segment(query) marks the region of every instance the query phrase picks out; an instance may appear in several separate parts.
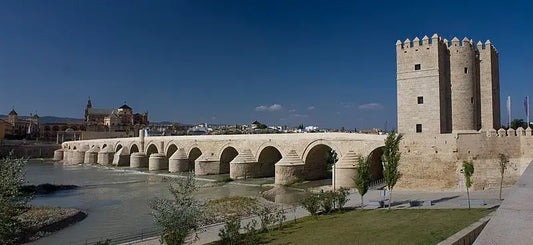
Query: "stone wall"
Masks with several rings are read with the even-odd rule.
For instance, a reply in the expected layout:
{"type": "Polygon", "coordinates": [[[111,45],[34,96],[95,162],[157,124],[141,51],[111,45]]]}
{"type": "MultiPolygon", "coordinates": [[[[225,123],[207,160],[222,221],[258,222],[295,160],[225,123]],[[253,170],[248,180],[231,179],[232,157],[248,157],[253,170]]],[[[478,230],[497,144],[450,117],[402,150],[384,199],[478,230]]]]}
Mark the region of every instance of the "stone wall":
{"type": "Polygon", "coordinates": [[[480,132],[445,134],[433,135],[409,134],[405,135],[401,148],[402,156],[400,166],[400,170],[403,176],[398,182],[398,189],[439,190],[465,190],[464,178],[461,172],[463,161],[473,161],[475,168],[475,172],[473,176],[473,189],[498,188],[500,183],[499,154],[507,154],[511,163],[504,176],[504,186],[511,186],[517,181],[533,157],[533,137],[530,132],[527,136],[524,130],[522,136],[518,136],[514,130],[502,131],[498,135],[495,131],[489,132],[480,132]]]}

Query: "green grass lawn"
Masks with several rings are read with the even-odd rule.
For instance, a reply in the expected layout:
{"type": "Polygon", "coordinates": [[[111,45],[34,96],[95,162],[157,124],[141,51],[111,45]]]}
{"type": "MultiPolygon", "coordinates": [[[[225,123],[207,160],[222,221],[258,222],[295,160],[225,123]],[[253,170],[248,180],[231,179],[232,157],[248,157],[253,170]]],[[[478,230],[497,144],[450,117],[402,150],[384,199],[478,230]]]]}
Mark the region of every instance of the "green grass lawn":
{"type": "Polygon", "coordinates": [[[436,244],[485,216],[492,211],[487,209],[410,209],[408,210],[359,210],[315,217],[307,217],[297,220],[297,223],[289,222],[283,230],[275,230],[267,234],[262,234],[262,241],[266,243],[279,244],[393,244],[436,244]]]}

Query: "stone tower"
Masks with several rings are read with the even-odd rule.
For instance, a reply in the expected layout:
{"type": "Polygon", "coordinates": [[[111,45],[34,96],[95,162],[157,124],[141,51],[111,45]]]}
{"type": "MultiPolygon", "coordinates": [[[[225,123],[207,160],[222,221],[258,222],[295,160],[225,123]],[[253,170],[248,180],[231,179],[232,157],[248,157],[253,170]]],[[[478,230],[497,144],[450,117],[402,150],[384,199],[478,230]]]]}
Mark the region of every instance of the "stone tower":
{"type": "Polygon", "coordinates": [[[93,108],[92,107],[92,103],[90,98],[89,96],[88,100],[85,110],[85,121],[86,121],[90,120],[88,119],[89,111],[88,113],[89,109],[93,108]]]}
{"type": "Polygon", "coordinates": [[[425,36],[420,40],[417,36],[412,42],[407,38],[403,43],[398,40],[396,44],[397,62],[398,132],[403,133],[424,133],[437,134],[484,129],[499,128],[500,124],[499,99],[498,54],[489,41],[486,46],[474,45],[473,41],[465,38],[461,41],[456,37],[450,42],[434,34],[431,39],[425,36]]]}

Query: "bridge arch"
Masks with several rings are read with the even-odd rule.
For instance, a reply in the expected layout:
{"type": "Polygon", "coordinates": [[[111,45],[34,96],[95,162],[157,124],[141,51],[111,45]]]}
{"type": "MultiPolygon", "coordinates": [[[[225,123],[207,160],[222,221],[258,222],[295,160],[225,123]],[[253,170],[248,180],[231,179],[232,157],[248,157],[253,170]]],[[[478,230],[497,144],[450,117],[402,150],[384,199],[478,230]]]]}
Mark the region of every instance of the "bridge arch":
{"type": "Polygon", "coordinates": [[[194,169],[195,165],[195,160],[197,159],[203,154],[199,147],[196,145],[195,145],[191,147],[188,153],[189,165],[189,169],[194,169]]]}
{"type": "Polygon", "coordinates": [[[342,154],[340,150],[336,145],[331,142],[327,140],[322,139],[318,139],[311,142],[306,146],[303,152],[302,158],[305,162],[305,160],[310,151],[316,146],[321,145],[325,145],[334,150],[337,154],[339,159],[341,158],[342,154]]]}
{"type": "Polygon", "coordinates": [[[122,150],[123,146],[122,143],[117,143],[115,147],[115,152],[118,152],[121,148],[122,150]]]}
{"type": "Polygon", "coordinates": [[[384,178],[383,174],[383,170],[382,157],[384,148],[383,146],[375,149],[371,151],[369,155],[367,156],[368,162],[370,166],[371,181],[374,181],[379,180],[384,178]]]}
{"type": "Polygon", "coordinates": [[[167,158],[169,158],[179,149],[177,145],[173,143],[172,143],[168,145],[165,151],[166,153],[167,158]]]}
{"type": "Polygon", "coordinates": [[[318,140],[311,143],[307,146],[303,156],[304,168],[304,173],[305,179],[310,180],[327,179],[331,178],[331,167],[328,163],[328,156],[332,149],[336,151],[338,160],[342,158],[341,154],[337,147],[328,141],[322,140],[318,140]]]}
{"type": "Polygon", "coordinates": [[[220,164],[219,173],[223,174],[225,173],[229,173],[230,171],[230,163],[238,154],[238,152],[235,147],[228,145],[222,150],[223,151],[219,154],[220,158],[220,164]]]}
{"type": "Polygon", "coordinates": [[[129,152],[132,153],[136,152],[140,152],[139,147],[136,143],[131,143],[133,144],[130,144],[129,148],[129,152]]]}
{"type": "Polygon", "coordinates": [[[259,170],[258,177],[273,177],[275,174],[275,163],[276,163],[282,159],[282,155],[280,150],[274,146],[270,145],[266,145],[268,146],[263,147],[260,150],[257,156],[257,160],[259,165],[259,170]]]}
{"type": "Polygon", "coordinates": [[[150,155],[154,153],[158,153],[159,152],[156,145],[154,144],[149,144],[146,151],[146,155],[149,157],[150,155]]]}

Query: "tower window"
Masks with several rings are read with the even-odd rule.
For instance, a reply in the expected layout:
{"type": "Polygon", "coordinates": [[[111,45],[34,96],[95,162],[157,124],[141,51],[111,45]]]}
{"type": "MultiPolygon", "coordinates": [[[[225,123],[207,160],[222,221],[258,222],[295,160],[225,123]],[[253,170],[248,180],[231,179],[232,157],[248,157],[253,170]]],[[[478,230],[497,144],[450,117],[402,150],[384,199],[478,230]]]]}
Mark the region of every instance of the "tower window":
{"type": "Polygon", "coordinates": [[[422,124],[416,124],[416,133],[421,133],[422,131],[422,124]]]}
{"type": "Polygon", "coordinates": [[[417,96],[417,103],[419,104],[423,104],[424,103],[423,96],[419,96],[418,98],[417,96]]]}
{"type": "Polygon", "coordinates": [[[471,102],[473,105],[474,101],[474,98],[472,96],[471,98],[471,102]]]}
{"type": "Polygon", "coordinates": [[[420,70],[421,69],[421,65],[419,64],[415,64],[415,70],[420,70]]]}
{"type": "Polygon", "coordinates": [[[468,72],[468,68],[466,66],[464,69],[464,73],[467,74],[468,72]]]}

